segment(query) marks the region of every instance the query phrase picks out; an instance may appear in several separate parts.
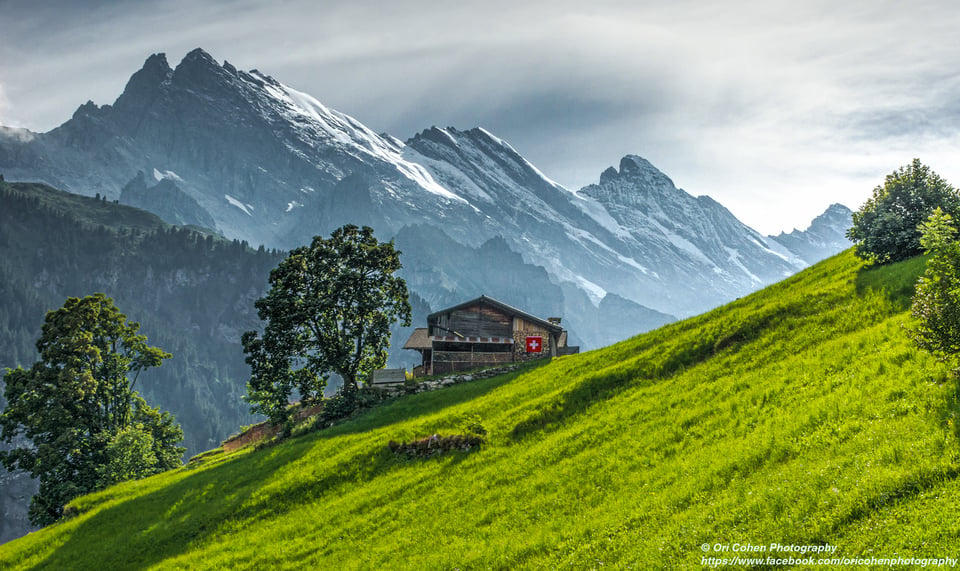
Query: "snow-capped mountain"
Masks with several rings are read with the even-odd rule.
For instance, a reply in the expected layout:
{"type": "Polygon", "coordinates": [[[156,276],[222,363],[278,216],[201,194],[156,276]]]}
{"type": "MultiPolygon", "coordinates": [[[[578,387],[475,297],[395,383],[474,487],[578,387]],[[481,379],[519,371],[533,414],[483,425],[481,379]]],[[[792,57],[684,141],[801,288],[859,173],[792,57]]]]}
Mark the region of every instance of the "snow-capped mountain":
{"type": "Polygon", "coordinates": [[[846,236],[846,232],[852,225],[852,210],[840,204],[832,204],[825,212],[814,219],[804,232],[796,229],[789,233],[783,232],[777,236],[769,237],[808,263],[812,264],[846,248],[850,247],[851,243],[846,236]]]}
{"type": "Polygon", "coordinates": [[[256,71],[241,72],[228,63],[220,65],[200,49],[190,52],[174,70],[170,68],[163,53],[150,56],[112,106],[82,105],[68,122],[44,135],[17,133],[12,139],[30,140],[11,162],[1,150],[0,161],[9,179],[38,178],[56,187],[82,194],[96,193],[118,199],[123,188],[141,172],[172,180],[216,221],[216,226],[225,236],[281,248],[296,245],[305,237],[301,225],[323,225],[331,203],[340,206],[342,195],[359,206],[392,203],[376,213],[392,227],[402,227],[411,209],[427,208],[454,220],[475,214],[466,201],[433,181],[420,165],[402,159],[400,142],[380,136],[348,116],[328,109],[316,100],[256,71]]]}
{"type": "Polygon", "coordinates": [[[611,167],[601,174],[599,183],[582,188],[578,194],[585,198],[581,206],[599,221],[604,221],[626,247],[629,260],[639,262],[643,283],[657,295],[665,296],[671,306],[690,306],[710,299],[717,304],[787,276],[806,265],[793,254],[772,250],[764,237],[735,218],[726,208],[707,196],[695,197],[676,187],[669,178],[640,156],[628,156],[621,159],[619,171],[611,167]],[[710,293],[704,290],[704,283],[710,283],[710,293]]]}
{"type": "MultiPolygon", "coordinates": [[[[428,128],[405,142],[373,132],[360,122],[256,70],[244,72],[197,49],[172,70],[162,53],[149,57],[113,105],[83,104],[69,121],[45,134],[0,127],[0,171],[10,180],[37,180],[80,194],[104,196],[148,208],[169,221],[211,226],[228,237],[277,248],[293,248],[346,223],[372,225],[382,239],[397,236],[406,228],[416,226],[414,249],[403,254],[421,266],[434,265],[436,281],[420,280],[416,293],[430,304],[487,293],[496,297],[495,280],[483,276],[490,268],[468,267],[436,250],[427,255],[426,237],[468,249],[502,253],[503,246],[521,257],[500,268],[507,272],[518,263],[544,267],[549,282],[560,287],[525,290],[513,283],[510,303],[536,311],[541,307],[576,314],[585,331],[597,330],[599,317],[582,316],[590,307],[647,308],[674,315],[686,315],[707,309],[790,274],[809,263],[811,254],[790,240],[763,238],[710,198],[689,196],[646,160],[630,155],[600,175],[598,183],[574,192],[549,179],[507,143],[483,129],[428,128]]],[[[650,324],[614,323],[604,331],[604,340],[636,333],[650,324]]],[[[590,347],[600,339],[580,339],[590,347]]]]}

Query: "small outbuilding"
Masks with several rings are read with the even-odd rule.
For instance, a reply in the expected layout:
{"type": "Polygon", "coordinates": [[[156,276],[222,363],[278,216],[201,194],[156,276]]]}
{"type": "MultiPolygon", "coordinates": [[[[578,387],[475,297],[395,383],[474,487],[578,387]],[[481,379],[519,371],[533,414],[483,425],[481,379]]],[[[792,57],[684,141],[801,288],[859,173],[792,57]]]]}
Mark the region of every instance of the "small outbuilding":
{"type": "Polygon", "coordinates": [[[561,318],[542,319],[487,296],[480,297],[431,314],[427,318],[427,327],[414,330],[404,347],[421,353],[422,365],[414,369],[414,376],[449,373],[525,360],[576,353],[580,348],[567,346],[567,332],[560,326],[561,318]]]}

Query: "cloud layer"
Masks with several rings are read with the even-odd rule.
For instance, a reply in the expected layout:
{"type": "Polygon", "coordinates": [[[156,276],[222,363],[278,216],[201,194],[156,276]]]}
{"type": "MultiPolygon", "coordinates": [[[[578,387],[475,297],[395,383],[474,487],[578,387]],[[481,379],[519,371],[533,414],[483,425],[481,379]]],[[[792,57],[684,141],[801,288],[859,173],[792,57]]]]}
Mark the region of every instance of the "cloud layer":
{"type": "Polygon", "coordinates": [[[174,65],[184,53],[199,46],[243,69],[257,68],[378,129],[405,138],[431,125],[482,126],[504,138],[553,179],[573,189],[595,181],[602,170],[630,152],[647,158],[693,194],[710,194],[747,223],[769,234],[803,225],[834,201],[856,208],[885,175],[918,156],[946,178],[960,185],[960,170],[952,159],[959,149],[960,42],[954,41],[960,13],[945,1],[796,2],[747,0],[723,3],[688,0],[669,2],[452,2],[417,0],[400,3],[368,2],[287,0],[282,2],[153,0],[148,2],[44,3],[8,0],[0,6],[0,18],[15,23],[0,39],[0,85],[5,87],[7,106],[0,90],[0,122],[43,131],[65,121],[82,102],[112,103],[129,77],[152,52],[166,52],[174,65]]]}

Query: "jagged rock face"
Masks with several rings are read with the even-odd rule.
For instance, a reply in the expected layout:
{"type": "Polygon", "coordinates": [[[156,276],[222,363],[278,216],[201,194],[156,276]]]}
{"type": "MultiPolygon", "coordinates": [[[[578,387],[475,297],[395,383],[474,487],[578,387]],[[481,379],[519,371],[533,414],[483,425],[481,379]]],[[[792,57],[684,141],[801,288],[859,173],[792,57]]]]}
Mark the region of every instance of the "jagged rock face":
{"type": "MultiPolygon", "coordinates": [[[[38,481],[31,479],[27,473],[21,472],[10,472],[0,466],[0,544],[22,536],[36,528],[29,523],[28,510],[31,497],[36,494],[39,486],[38,481]]],[[[22,445],[23,441],[17,439],[17,445],[22,445]]]]}
{"type": "MultiPolygon", "coordinates": [[[[44,135],[0,128],[0,170],[11,180],[30,178],[81,194],[115,197],[140,173],[158,173],[163,199],[129,189],[124,198],[174,221],[213,226],[227,237],[284,249],[298,246],[347,222],[373,226],[381,238],[393,237],[408,225],[423,225],[440,230],[449,239],[474,250],[497,236],[526,263],[544,267],[554,284],[571,283],[584,292],[596,308],[607,293],[671,314],[688,316],[777,280],[806,264],[786,246],[771,242],[735,219],[725,208],[708,198],[689,196],[641,157],[629,156],[600,176],[599,182],[575,193],[550,180],[505,142],[482,129],[429,128],[405,142],[373,132],[361,123],[257,71],[244,72],[197,49],[171,69],[162,53],[149,57],[113,105],[83,104],[66,124],[44,135]]],[[[443,288],[424,284],[418,293],[425,299],[440,299],[443,288]]],[[[459,264],[441,254],[431,262],[447,273],[459,264]]],[[[467,282],[487,283],[477,268],[467,282]]]]}
{"type": "MultiPolygon", "coordinates": [[[[454,190],[484,215],[481,226],[461,228],[451,237],[499,235],[528,262],[542,266],[558,281],[570,281],[588,289],[597,303],[609,289],[616,289],[621,284],[636,284],[636,268],[623,261],[619,239],[579,207],[581,200],[577,195],[549,179],[521,156],[507,143],[479,128],[463,131],[452,128],[440,129],[433,127],[406,141],[404,156],[423,165],[438,183],[454,190]]],[[[627,297],[638,299],[628,292],[627,297]]]]}
{"type": "Polygon", "coordinates": [[[216,224],[212,216],[191,197],[178,188],[171,175],[164,175],[155,170],[154,177],[159,181],[153,186],[149,185],[143,172],[139,172],[137,176],[124,187],[119,198],[120,203],[139,208],[155,213],[168,223],[185,226],[191,225],[209,229],[213,229],[216,224]]]}
{"type": "Polygon", "coordinates": [[[337,185],[350,176],[353,191],[361,180],[372,196],[372,204],[382,208],[373,218],[394,231],[405,224],[409,209],[429,208],[455,221],[476,214],[463,200],[422,178],[421,167],[402,160],[397,142],[381,137],[350,117],[328,109],[308,95],[297,92],[256,71],[242,72],[227,63],[221,66],[202,50],[193,50],[172,70],[161,53],[150,57],[140,71],[133,75],[115,105],[98,107],[90,103],[81,106],[70,121],[47,134],[29,134],[28,151],[13,152],[20,145],[10,136],[0,142],[1,168],[13,179],[29,176],[73,192],[118,198],[124,186],[140,171],[166,173],[177,179],[177,186],[213,217],[219,230],[229,238],[239,238],[272,247],[291,248],[342,222],[327,219],[321,208],[328,205],[337,185]]]}
{"type": "Polygon", "coordinates": [[[619,171],[611,167],[602,173],[599,183],[582,188],[578,193],[586,198],[584,208],[599,220],[605,218],[609,229],[618,236],[632,259],[642,262],[648,282],[658,295],[665,296],[686,309],[700,300],[712,299],[716,304],[789,275],[806,265],[793,255],[774,252],[761,235],[739,221],[723,206],[706,196],[694,197],[676,187],[670,179],[641,157],[628,156],[621,159],[619,171]]]}
{"type": "Polygon", "coordinates": [[[845,233],[852,225],[852,210],[840,204],[833,204],[822,214],[814,219],[806,231],[795,230],[789,233],[783,233],[771,238],[796,254],[806,262],[812,264],[852,245],[845,233]]]}
{"type": "Polygon", "coordinates": [[[783,277],[806,264],[777,254],[765,247],[764,238],[735,219],[726,209],[708,198],[695,198],[675,188],[671,180],[639,156],[624,157],[619,172],[612,168],[602,174],[600,183],[573,193],[550,180],[503,141],[481,129],[462,131],[432,127],[407,141],[404,156],[425,166],[439,183],[456,190],[502,229],[498,232],[531,263],[543,266],[560,281],[571,281],[588,292],[597,304],[609,291],[660,311],[685,314],[702,310],[783,277]]]}

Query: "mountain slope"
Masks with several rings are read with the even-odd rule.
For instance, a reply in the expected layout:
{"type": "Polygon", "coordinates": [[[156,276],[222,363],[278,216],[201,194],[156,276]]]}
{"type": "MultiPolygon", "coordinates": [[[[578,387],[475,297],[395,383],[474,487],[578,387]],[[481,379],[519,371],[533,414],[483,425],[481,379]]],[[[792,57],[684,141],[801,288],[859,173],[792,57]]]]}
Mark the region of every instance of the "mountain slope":
{"type": "MultiPolygon", "coordinates": [[[[0,168],[11,180],[39,180],[71,192],[90,195],[96,192],[113,199],[119,197],[124,186],[142,171],[176,179],[179,187],[198,203],[203,210],[197,217],[213,216],[219,229],[229,238],[239,238],[271,247],[291,248],[304,242],[299,209],[309,204],[307,220],[326,231],[342,224],[329,221],[318,208],[345,178],[363,182],[375,202],[389,199],[392,209],[377,212],[379,222],[396,226],[410,208],[410,192],[416,194],[416,208],[428,208],[456,220],[461,216],[474,214],[464,201],[426,177],[422,168],[403,159],[395,141],[377,135],[349,116],[327,108],[318,101],[256,71],[242,72],[225,62],[222,66],[199,48],[187,54],[175,69],[170,68],[163,54],[154,54],[132,78],[114,104],[99,107],[89,102],[78,108],[71,120],[46,134],[34,134],[8,129],[0,147],[0,168]]],[[[342,192],[359,192],[352,187],[342,192]]]]}
{"type": "MultiPolygon", "coordinates": [[[[46,311],[60,307],[66,297],[106,292],[130,318],[140,322],[151,343],[175,355],[161,367],[145,372],[139,385],[147,400],[174,414],[185,430],[185,444],[190,454],[215,446],[242,425],[254,421],[242,399],[250,375],[239,342],[241,332],[261,327],[253,302],[264,293],[269,273],[282,257],[281,252],[249,249],[245,244],[171,226],[148,212],[99,198],[78,196],[38,184],[0,182],[0,368],[31,365],[36,359],[35,343],[46,311]]],[[[403,274],[413,288],[433,293],[426,301],[413,293],[414,327],[395,327],[390,365],[412,367],[420,363],[420,354],[400,349],[415,326],[422,326],[431,311],[483,294],[509,300],[539,315],[561,314],[565,298],[580,304],[566,322],[592,339],[614,340],[675,320],[672,316],[656,313],[627,300],[605,300],[597,308],[580,292],[562,292],[543,268],[527,264],[500,238],[491,239],[476,249],[438,238],[438,229],[415,226],[402,229],[396,242],[402,250],[403,274]],[[449,256],[447,264],[436,265],[437,258],[449,256]],[[610,321],[611,307],[620,320],[610,321]]],[[[0,543],[24,534],[30,529],[25,510],[37,485],[24,474],[12,475],[0,474],[0,543]]],[[[168,199],[178,191],[170,179],[162,179],[151,191],[166,188],[168,199]]],[[[582,343],[580,333],[571,334],[572,344],[582,343]]]]}
{"type": "Polygon", "coordinates": [[[806,265],[795,257],[773,251],[761,235],[736,219],[727,209],[707,196],[695,197],[676,187],[669,178],[640,156],[628,156],[621,159],[619,171],[611,167],[601,174],[599,183],[580,189],[579,194],[595,201],[597,205],[584,206],[586,211],[613,220],[612,227],[628,246],[631,260],[642,261],[641,275],[635,277],[649,292],[640,299],[657,298],[665,300],[666,306],[709,307],[783,278],[806,265]]]}
{"type": "Polygon", "coordinates": [[[544,267],[559,280],[573,283],[599,300],[609,292],[662,311],[684,314],[695,313],[782,278],[807,265],[795,256],[776,252],[767,247],[766,239],[739,221],[723,207],[707,197],[696,198],[675,187],[670,179],[641,157],[629,156],[622,158],[619,171],[611,167],[600,176],[600,182],[572,193],[545,176],[504,141],[480,128],[463,131],[450,127],[440,129],[433,127],[407,141],[404,156],[426,167],[435,180],[465,197],[491,221],[495,221],[504,237],[527,261],[544,267]]]}
{"type": "MultiPolygon", "coordinates": [[[[266,449],[207,454],[189,468],[118,486],[73,502],[73,518],[0,547],[2,565],[56,569],[84,563],[110,568],[256,567],[283,568],[655,568],[703,566],[703,557],[749,555],[714,552],[714,545],[832,545],[836,557],[953,557],[960,531],[953,514],[960,505],[960,445],[955,420],[960,408],[946,367],[916,350],[902,328],[911,282],[923,268],[921,259],[878,270],[865,270],[849,251],[764,290],[705,314],[597,351],[560,359],[540,368],[407,397],[331,428],[308,433],[266,449]],[[387,443],[456,431],[469,415],[479,415],[490,433],[489,441],[478,450],[410,461],[392,454],[387,443]]],[[[770,552],[759,555],[785,558],[798,553],[770,552]]]]}
{"type": "MultiPolygon", "coordinates": [[[[482,129],[429,128],[406,141],[375,133],[358,121],[258,71],[243,72],[197,48],[172,69],[163,54],[151,55],[112,105],[83,104],[69,121],[45,134],[0,127],[0,169],[10,180],[37,180],[80,194],[105,196],[150,209],[169,222],[216,228],[227,237],[284,249],[297,247],[346,223],[372,225],[380,238],[391,238],[410,225],[429,225],[464,247],[476,248],[499,236],[528,264],[544,267],[554,285],[574,284],[597,307],[607,293],[669,315],[693,315],[788,275],[807,264],[781,244],[774,246],[708,197],[693,198],[642,158],[629,156],[601,175],[598,184],[573,192],[552,181],[503,140],[482,129]]],[[[580,295],[564,287],[563,315],[581,308],[580,295]]],[[[426,283],[417,293],[425,300],[442,296],[441,288],[426,283]]],[[[433,263],[450,271],[457,261],[441,255],[433,263]]],[[[470,280],[483,283],[484,274],[474,269],[470,280]]],[[[596,339],[583,338],[590,347],[600,346],[596,339]]]]}

